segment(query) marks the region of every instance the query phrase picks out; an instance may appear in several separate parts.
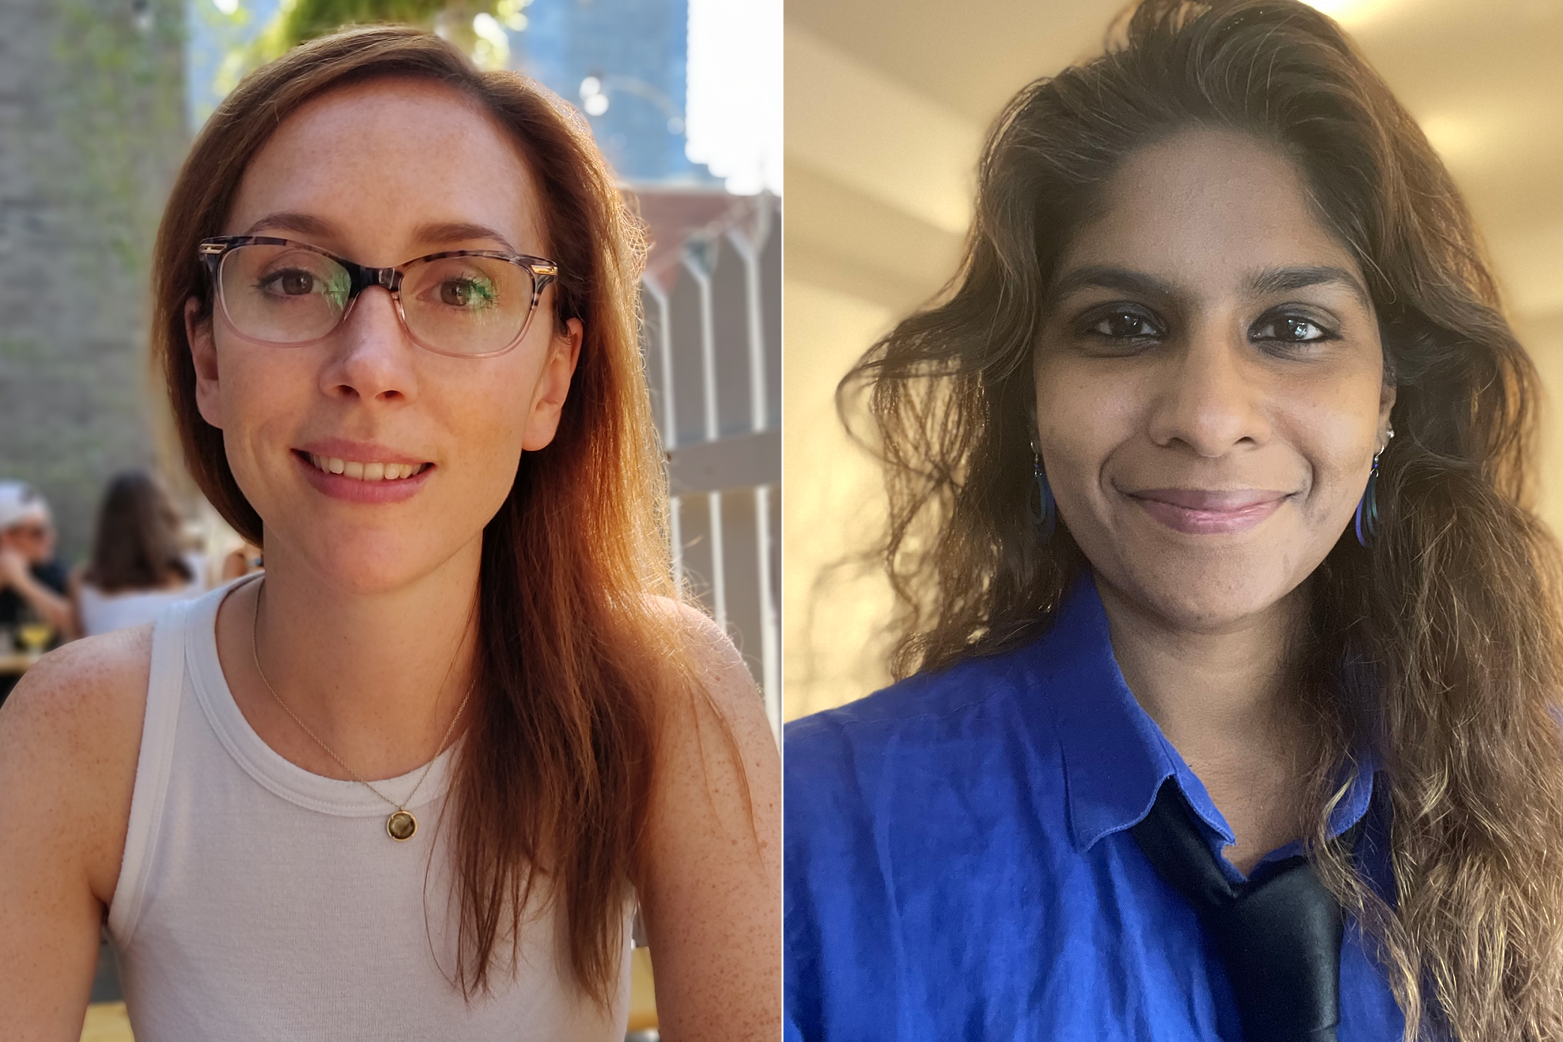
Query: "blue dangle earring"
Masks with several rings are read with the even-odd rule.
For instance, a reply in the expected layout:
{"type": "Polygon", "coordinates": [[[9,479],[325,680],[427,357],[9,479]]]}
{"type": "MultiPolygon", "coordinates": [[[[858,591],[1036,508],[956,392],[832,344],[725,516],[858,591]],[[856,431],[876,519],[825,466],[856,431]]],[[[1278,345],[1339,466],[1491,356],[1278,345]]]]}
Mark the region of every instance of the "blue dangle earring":
{"type": "Polygon", "coordinates": [[[1028,511],[1031,523],[1040,542],[1050,541],[1056,526],[1056,504],[1040,457],[1033,444],[1034,472],[1033,479],[1034,487],[1028,503],[1028,511]]]}
{"type": "Polygon", "coordinates": [[[1379,470],[1379,460],[1388,443],[1395,435],[1391,426],[1387,431],[1385,445],[1373,456],[1372,467],[1365,491],[1356,510],[1355,531],[1359,544],[1365,548],[1369,547],[1377,525],[1379,513],[1376,498],[1376,488],[1379,470]]]}

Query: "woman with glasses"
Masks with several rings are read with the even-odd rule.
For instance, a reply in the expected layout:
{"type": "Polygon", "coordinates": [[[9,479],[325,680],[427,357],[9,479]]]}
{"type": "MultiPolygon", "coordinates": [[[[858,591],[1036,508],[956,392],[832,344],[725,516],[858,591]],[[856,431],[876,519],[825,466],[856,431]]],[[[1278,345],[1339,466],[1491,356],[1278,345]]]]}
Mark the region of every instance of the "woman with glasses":
{"type": "Polygon", "coordinates": [[[659,1021],[670,1038],[774,1038],[779,1029],[777,754],[756,689],[727,638],[675,596],[664,529],[666,499],[635,333],[640,241],[582,120],[513,73],[481,73],[435,36],[373,27],[314,41],[249,77],[208,120],[174,188],[156,249],[154,333],[189,470],[214,507],[265,555],[265,571],[166,612],[155,625],[88,640],[38,666],[0,721],[0,1009],[20,1036],[64,1039],[79,1031],[102,920],[115,946],[135,1034],[158,1040],[404,1038],[610,1040],[625,1033],[631,924],[638,909],[655,962],[659,1021]]]}
{"type": "Polygon", "coordinates": [[[947,295],[882,338],[843,386],[863,388],[887,466],[891,509],[885,558],[906,612],[895,666],[902,681],[864,700],[790,724],[786,738],[788,1038],[1382,1041],[1563,1039],[1563,762],[1558,549],[1525,500],[1537,383],[1533,365],[1506,322],[1463,201],[1422,133],[1332,20],[1293,0],[1145,0],[1105,53],[1024,88],[998,119],[985,148],[968,254],[947,295]]]}

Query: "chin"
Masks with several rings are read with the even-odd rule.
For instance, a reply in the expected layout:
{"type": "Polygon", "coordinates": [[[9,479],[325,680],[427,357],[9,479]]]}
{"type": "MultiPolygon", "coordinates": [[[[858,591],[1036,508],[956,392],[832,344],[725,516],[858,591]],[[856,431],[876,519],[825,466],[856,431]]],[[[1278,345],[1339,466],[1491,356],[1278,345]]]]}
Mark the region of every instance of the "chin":
{"type": "Polygon", "coordinates": [[[1155,560],[1129,562],[1127,583],[1111,582],[1173,627],[1196,632],[1216,632],[1237,626],[1276,607],[1298,589],[1308,574],[1291,572],[1286,554],[1239,554],[1194,558],[1183,555],[1165,555],[1155,560]]]}

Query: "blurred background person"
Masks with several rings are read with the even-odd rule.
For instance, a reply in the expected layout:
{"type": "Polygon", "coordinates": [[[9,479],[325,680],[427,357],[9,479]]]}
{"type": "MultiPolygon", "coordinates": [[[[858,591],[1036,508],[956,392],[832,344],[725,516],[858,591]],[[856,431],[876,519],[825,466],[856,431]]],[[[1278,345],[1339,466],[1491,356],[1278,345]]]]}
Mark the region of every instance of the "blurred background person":
{"type": "Polygon", "coordinates": [[[0,481],[0,636],[0,643],[8,645],[0,671],[0,703],[11,691],[30,657],[74,635],[73,613],[66,595],[68,573],[56,556],[52,515],[46,501],[33,487],[18,481],[0,481]],[[11,654],[20,644],[22,656],[11,654]]]}
{"type": "Polygon", "coordinates": [[[90,636],[153,621],[166,604],[198,595],[206,590],[204,559],[184,545],[181,515],[159,482],[146,471],[132,470],[114,477],[107,490],[100,508],[90,562],[72,576],[69,590],[80,635],[90,636]]]}

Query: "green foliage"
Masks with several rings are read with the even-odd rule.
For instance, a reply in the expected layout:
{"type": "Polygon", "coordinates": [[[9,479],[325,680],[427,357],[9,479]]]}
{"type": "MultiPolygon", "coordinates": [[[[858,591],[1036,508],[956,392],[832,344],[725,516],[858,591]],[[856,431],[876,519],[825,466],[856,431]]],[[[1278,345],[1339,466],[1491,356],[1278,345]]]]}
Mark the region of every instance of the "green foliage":
{"type": "Polygon", "coordinates": [[[459,5],[443,0],[299,0],[281,14],[279,34],[280,41],[289,46],[329,33],[344,25],[375,23],[402,23],[432,29],[436,16],[448,7],[459,5]]]}
{"type": "Polygon", "coordinates": [[[277,17],[253,44],[229,64],[233,83],[241,74],[283,54],[296,45],[348,25],[385,23],[406,24],[436,32],[467,52],[483,67],[502,68],[508,63],[509,49],[503,28],[519,31],[526,27],[524,11],[530,0],[282,0],[277,17]]]}

